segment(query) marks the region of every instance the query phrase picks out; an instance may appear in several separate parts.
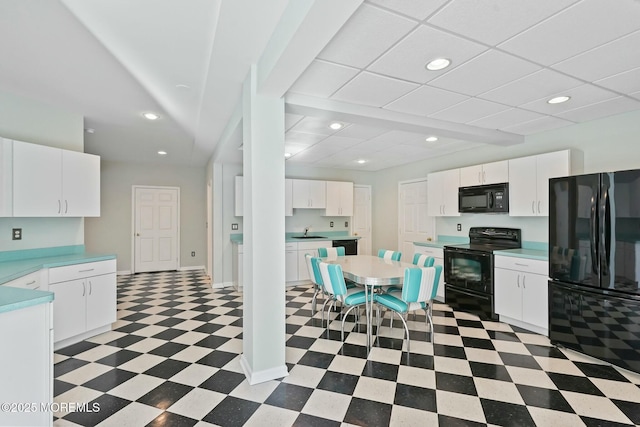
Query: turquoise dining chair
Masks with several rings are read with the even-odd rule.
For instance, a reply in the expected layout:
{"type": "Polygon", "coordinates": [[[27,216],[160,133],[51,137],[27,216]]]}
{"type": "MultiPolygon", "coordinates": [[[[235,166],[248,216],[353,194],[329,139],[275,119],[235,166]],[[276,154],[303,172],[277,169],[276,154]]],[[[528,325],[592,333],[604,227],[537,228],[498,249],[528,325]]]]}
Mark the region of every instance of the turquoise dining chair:
{"type": "Polygon", "coordinates": [[[415,253],[412,262],[415,265],[419,267],[430,267],[434,265],[435,259],[434,257],[425,254],[415,253]]]}
{"type": "MultiPolygon", "coordinates": [[[[322,282],[322,278],[316,262],[315,266],[313,261],[314,257],[310,254],[305,254],[305,259],[310,279],[314,286],[314,294],[312,298],[312,316],[314,316],[316,310],[317,298],[320,293],[324,293],[324,287],[322,282]]],[[[324,310],[322,311],[321,325],[324,324],[324,310]]],[[[324,298],[325,302],[326,305],[326,298],[324,298]]]]}
{"type": "Polygon", "coordinates": [[[331,258],[335,258],[339,256],[345,256],[345,248],[343,247],[330,247],[328,248],[318,248],[318,253],[319,257],[323,257],[324,258],[328,257],[331,258]]]}
{"type": "MultiPolygon", "coordinates": [[[[341,339],[344,341],[344,324],[348,315],[353,309],[361,306],[366,303],[366,298],[364,290],[353,288],[347,288],[344,278],[342,268],[339,264],[332,264],[324,262],[320,259],[316,258],[321,275],[324,288],[331,298],[331,302],[327,311],[327,330],[329,327],[330,318],[329,313],[332,308],[338,301],[342,303],[341,339]],[[344,307],[348,307],[347,311],[343,313],[344,307]]],[[[359,310],[356,310],[356,320],[357,316],[359,310]]]]}
{"type": "Polygon", "coordinates": [[[401,319],[405,329],[407,340],[407,351],[410,351],[410,343],[409,330],[404,317],[410,312],[414,312],[418,310],[424,310],[426,315],[425,323],[430,329],[433,335],[432,304],[437,292],[438,283],[442,270],[442,266],[435,266],[433,267],[423,267],[407,268],[405,271],[402,290],[379,294],[374,294],[374,301],[378,304],[398,314],[401,319]]]}
{"type": "Polygon", "coordinates": [[[378,252],[378,257],[390,260],[396,261],[400,261],[401,257],[401,252],[382,249],[381,248],[378,252]]]}

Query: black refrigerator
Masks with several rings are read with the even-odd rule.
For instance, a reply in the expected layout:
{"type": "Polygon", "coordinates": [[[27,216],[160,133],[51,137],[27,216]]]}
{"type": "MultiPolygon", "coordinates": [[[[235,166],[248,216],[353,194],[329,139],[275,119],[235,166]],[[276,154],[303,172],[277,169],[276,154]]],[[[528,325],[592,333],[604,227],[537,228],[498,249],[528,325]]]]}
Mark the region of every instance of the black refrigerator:
{"type": "Polygon", "coordinates": [[[629,170],[549,179],[549,337],[552,342],[636,372],[640,372],[640,170],[629,170]]]}

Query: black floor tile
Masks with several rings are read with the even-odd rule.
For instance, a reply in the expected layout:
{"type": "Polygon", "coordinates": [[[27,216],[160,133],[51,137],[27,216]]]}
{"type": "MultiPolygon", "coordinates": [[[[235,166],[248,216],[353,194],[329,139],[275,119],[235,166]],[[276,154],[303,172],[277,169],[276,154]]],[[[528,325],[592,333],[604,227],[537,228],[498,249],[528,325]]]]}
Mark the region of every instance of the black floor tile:
{"type": "Polygon", "coordinates": [[[461,359],[466,359],[466,355],[464,347],[449,346],[450,345],[433,344],[434,351],[434,355],[437,356],[447,357],[461,359]]]}
{"type": "Polygon", "coordinates": [[[420,354],[413,354],[409,352],[403,352],[400,363],[401,365],[414,367],[427,369],[432,370],[434,369],[434,360],[433,356],[420,354]]]}
{"type": "Polygon", "coordinates": [[[209,348],[216,349],[228,341],[230,338],[211,335],[194,344],[197,346],[209,348]]]}
{"type": "Polygon", "coordinates": [[[58,396],[66,392],[75,387],[77,387],[73,384],[69,383],[59,380],[55,379],[53,383],[54,397],[58,396]]]}
{"type": "Polygon", "coordinates": [[[461,337],[465,348],[474,348],[490,350],[495,350],[495,348],[492,341],[488,339],[484,339],[471,337],[461,337]]]}
{"type": "Polygon", "coordinates": [[[361,358],[366,359],[368,356],[368,352],[366,347],[364,346],[357,345],[345,343],[339,352],[340,355],[361,358]]]}
{"type": "Polygon", "coordinates": [[[521,367],[523,368],[536,369],[540,370],[541,368],[537,361],[532,356],[528,355],[524,355],[512,353],[498,352],[501,358],[505,365],[521,367]]]}
{"type": "Polygon", "coordinates": [[[572,375],[569,375],[552,372],[546,373],[556,386],[561,390],[571,391],[579,393],[589,394],[590,395],[603,396],[602,392],[586,377],[580,377],[572,375]]]}
{"type": "Polygon", "coordinates": [[[227,394],[234,390],[237,386],[245,380],[245,376],[235,372],[220,370],[200,384],[199,387],[218,392],[227,394]]]}
{"type": "Polygon", "coordinates": [[[186,331],[179,329],[168,329],[166,330],[161,332],[157,334],[152,336],[152,338],[161,339],[161,340],[170,341],[171,341],[187,332],[186,331]]]}
{"type": "Polygon", "coordinates": [[[141,353],[125,349],[123,349],[102,358],[95,362],[114,367],[119,366],[143,354],[141,353]]]}
{"type": "Polygon", "coordinates": [[[148,424],[146,427],[193,427],[200,421],[180,415],[171,412],[165,411],[148,424]]]}
{"type": "Polygon", "coordinates": [[[333,360],[335,356],[330,354],[311,351],[307,351],[303,357],[298,361],[298,364],[324,369],[327,369],[333,360]]]}
{"type": "Polygon", "coordinates": [[[560,391],[556,390],[537,387],[519,384],[516,385],[516,386],[525,403],[530,406],[534,406],[559,411],[573,413],[574,412],[571,406],[562,395],[560,391]]]}
{"type": "Polygon", "coordinates": [[[613,403],[635,424],[640,424],[640,403],[620,400],[612,399],[613,403]]]}
{"type": "Polygon", "coordinates": [[[171,328],[179,324],[184,322],[184,319],[176,318],[168,318],[166,319],[161,321],[155,324],[157,325],[171,328]]]}
{"type": "Polygon", "coordinates": [[[343,394],[351,395],[356,388],[359,378],[358,376],[352,375],[331,371],[326,371],[317,388],[320,389],[343,394]]]}
{"type": "Polygon", "coordinates": [[[274,406],[296,411],[301,411],[311,395],[313,391],[313,389],[292,384],[284,383],[280,383],[267,399],[264,403],[274,406]]]}
{"type": "Polygon", "coordinates": [[[221,368],[227,364],[232,360],[237,357],[237,354],[216,350],[214,350],[200,359],[195,363],[221,368]]]}
{"type": "Polygon", "coordinates": [[[212,334],[225,326],[223,325],[211,323],[206,323],[193,330],[196,332],[204,333],[208,334],[212,334]]]}
{"type": "Polygon", "coordinates": [[[368,360],[365,365],[365,366],[361,375],[367,377],[371,377],[379,379],[387,380],[395,382],[397,379],[399,367],[398,365],[395,365],[384,363],[368,360]]]}
{"type": "Polygon", "coordinates": [[[137,402],[143,403],[164,410],[168,408],[192,390],[195,388],[193,387],[169,381],[165,381],[160,385],[138,399],[137,402]]]}
{"type": "Polygon", "coordinates": [[[291,427],[340,427],[341,423],[339,422],[302,413],[297,417],[297,418],[291,427]]]}
{"type": "Polygon", "coordinates": [[[203,421],[220,426],[231,427],[242,427],[246,422],[255,412],[260,407],[260,403],[244,400],[230,396],[228,396],[209,413],[203,418],[203,421]]]}
{"type": "Polygon", "coordinates": [[[612,366],[606,365],[588,363],[580,362],[574,362],[575,365],[586,375],[590,377],[598,378],[616,381],[628,382],[628,379],[614,368],[612,366]]]}
{"type": "Polygon", "coordinates": [[[397,384],[395,395],[394,404],[431,412],[437,412],[436,395],[436,390],[403,384],[397,384]]]}
{"type": "Polygon", "coordinates": [[[481,399],[481,402],[487,423],[490,424],[508,427],[536,427],[536,425],[525,406],[485,399],[481,399]]]}
{"type": "Polygon", "coordinates": [[[165,357],[170,357],[189,347],[187,345],[173,342],[168,342],[161,345],[153,350],[149,351],[149,354],[157,355],[165,357]]]}
{"type": "Polygon", "coordinates": [[[137,375],[135,373],[116,368],[108,371],[85,383],[82,385],[85,387],[104,392],[105,393],[137,375]]]}
{"type": "Polygon", "coordinates": [[[512,380],[507,370],[504,365],[498,365],[486,363],[476,362],[469,362],[473,376],[477,377],[511,382],[512,380]]]}
{"type": "Polygon", "coordinates": [[[175,360],[168,359],[161,362],[144,372],[144,374],[166,379],[170,378],[187,367],[189,363],[183,361],[175,360]]]}
{"type": "Polygon", "coordinates": [[[392,405],[357,398],[353,398],[350,404],[344,419],[344,422],[361,426],[384,426],[389,425],[391,415],[392,405]]]}
{"type": "Polygon", "coordinates": [[[477,396],[477,391],[472,377],[441,372],[436,372],[436,385],[438,390],[441,390],[470,395],[477,396]]]}
{"type": "Polygon", "coordinates": [[[302,336],[293,336],[286,341],[286,347],[292,347],[304,349],[308,349],[316,342],[315,338],[306,337],[302,336]]]}
{"type": "Polygon", "coordinates": [[[91,409],[91,411],[82,411],[72,412],[63,417],[63,419],[84,426],[94,426],[98,424],[130,404],[129,400],[106,394],[103,394],[96,399],[88,403],[87,407],[91,409]]]}
{"type": "Polygon", "coordinates": [[[488,426],[484,423],[480,423],[464,419],[457,418],[439,414],[438,417],[438,427],[485,427],[488,426]]]}
{"type": "Polygon", "coordinates": [[[109,345],[124,348],[125,348],[138,342],[144,339],[145,339],[145,337],[134,335],[126,335],[124,336],[119,338],[108,343],[106,344],[109,345]]]}
{"type": "Polygon", "coordinates": [[[72,357],[84,352],[93,349],[99,345],[92,342],[86,341],[81,341],[81,342],[74,344],[58,350],[56,352],[63,355],[67,356],[72,357]]]}
{"type": "Polygon", "coordinates": [[[115,331],[125,333],[133,333],[150,325],[139,323],[134,322],[127,325],[125,325],[119,328],[115,329],[115,331]]]}
{"type": "Polygon", "coordinates": [[[89,362],[79,359],[69,358],[54,365],[54,375],[56,378],[81,367],[91,362],[89,362]]]}

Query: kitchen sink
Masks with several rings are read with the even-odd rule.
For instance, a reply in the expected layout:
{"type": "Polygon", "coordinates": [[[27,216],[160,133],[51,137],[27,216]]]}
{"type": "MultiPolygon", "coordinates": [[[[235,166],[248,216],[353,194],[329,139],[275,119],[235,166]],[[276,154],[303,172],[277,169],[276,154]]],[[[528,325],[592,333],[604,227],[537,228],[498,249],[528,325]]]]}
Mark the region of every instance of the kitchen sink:
{"type": "Polygon", "coordinates": [[[327,237],[323,236],[319,236],[313,235],[315,236],[292,236],[293,238],[300,239],[327,239],[327,237]]]}

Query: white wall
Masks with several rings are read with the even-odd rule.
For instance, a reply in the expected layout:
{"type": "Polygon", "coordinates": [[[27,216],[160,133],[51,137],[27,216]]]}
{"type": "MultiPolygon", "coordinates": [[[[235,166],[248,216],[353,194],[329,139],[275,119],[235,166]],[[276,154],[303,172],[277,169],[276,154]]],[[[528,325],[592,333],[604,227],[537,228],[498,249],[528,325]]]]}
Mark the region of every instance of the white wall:
{"type": "MultiPolygon", "coordinates": [[[[34,100],[7,93],[0,92],[0,136],[7,138],[44,145],[82,152],[84,147],[83,115],[71,112],[34,100]]],[[[73,245],[80,245],[84,243],[84,222],[82,218],[0,218],[0,251],[7,251],[73,245]],[[23,240],[11,240],[11,228],[23,228],[23,240]]]]}
{"type": "MultiPolygon", "coordinates": [[[[395,248],[397,244],[397,182],[424,177],[430,172],[519,157],[571,148],[582,152],[584,160],[584,173],[640,168],[640,112],[631,112],[582,124],[578,124],[524,138],[525,143],[508,147],[489,146],[397,167],[381,171],[376,174],[375,189],[373,203],[373,247],[384,247],[395,248]]],[[[543,242],[547,240],[548,223],[546,218],[513,218],[506,216],[469,214],[458,217],[436,219],[437,234],[466,236],[470,226],[481,225],[496,225],[522,228],[524,241],[543,242]],[[457,232],[455,227],[458,222],[464,226],[462,232],[457,232]]]]}
{"type": "Polygon", "coordinates": [[[122,272],[131,270],[132,214],[132,185],[146,185],[180,187],[180,267],[204,267],[206,263],[206,175],[204,167],[200,168],[181,166],[163,166],[103,161],[101,168],[101,218],[85,218],[85,244],[88,251],[102,253],[116,253],[118,262],[117,270],[122,272]],[[196,257],[191,256],[192,251],[196,251],[196,257]]]}

